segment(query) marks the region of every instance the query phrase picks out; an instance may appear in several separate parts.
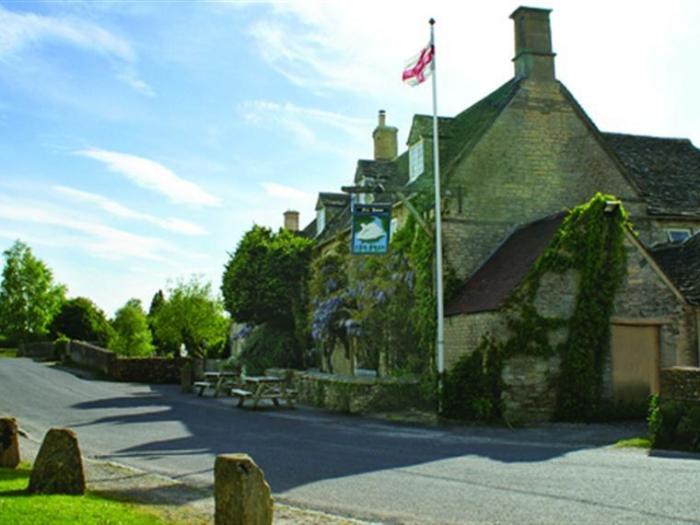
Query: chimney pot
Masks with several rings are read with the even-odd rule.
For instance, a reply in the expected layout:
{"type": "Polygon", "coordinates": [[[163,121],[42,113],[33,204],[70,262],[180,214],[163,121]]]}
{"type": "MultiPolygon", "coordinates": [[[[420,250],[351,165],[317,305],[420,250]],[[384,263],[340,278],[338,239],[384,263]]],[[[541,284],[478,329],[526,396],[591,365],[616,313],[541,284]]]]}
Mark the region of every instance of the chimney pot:
{"type": "Polygon", "coordinates": [[[299,212],[293,210],[289,210],[284,213],[284,228],[292,232],[299,232],[299,212]]]}
{"type": "Polygon", "coordinates": [[[398,128],[386,125],[386,114],[385,110],[379,110],[378,117],[378,124],[373,132],[374,148],[374,160],[392,160],[398,155],[398,145],[397,138],[398,128]]]}
{"type": "Polygon", "coordinates": [[[513,60],[515,67],[515,75],[538,81],[555,80],[554,63],[555,54],[552,50],[550,22],[549,17],[550,9],[543,9],[527,7],[519,7],[511,15],[515,25],[515,56],[513,60]]]}

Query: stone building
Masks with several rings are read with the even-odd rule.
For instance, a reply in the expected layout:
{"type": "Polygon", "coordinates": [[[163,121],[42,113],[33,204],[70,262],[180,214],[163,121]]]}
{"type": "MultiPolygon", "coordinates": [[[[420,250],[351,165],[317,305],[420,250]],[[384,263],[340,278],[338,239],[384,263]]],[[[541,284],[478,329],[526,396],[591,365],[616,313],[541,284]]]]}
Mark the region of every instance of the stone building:
{"type": "MultiPolygon", "coordinates": [[[[438,122],[442,184],[444,254],[447,264],[465,284],[458,299],[446,307],[446,362],[448,366],[475,348],[484,332],[505,338],[504,305],[556,232],[563,212],[588,201],[597,193],[613,195],[624,205],[635,231],[624,234],[628,261],[626,282],[616,297],[612,325],[612,351],[605,371],[605,396],[624,398],[624,383],[643,381],[636,397],[658,389],[658,369],[676,365],[697,366],[700,353],[698,334],[700,294],[700,180],[700,152],[689,140],[638,136],[601,132],[561,81],[556,78],[548,10],[522,7],[511,14],[515,27],[514,77],[454,117],[440,117],[438,122]]],[[[373,132],[375,159],[358,161],[354,184],[380,188],[403,187],[410,192],[432,187],[433,145],[432,116],[415,115],[404,152],[398,153],[395,128],[386,125],[386,116],[380,111],[378,126],[373,132]]],[[[306,227],[321,251],[330,250],[336,242],[347,242],[352,206],[348,198],[321,227],[306,227]]],[[[577,276],[553,276],[538,299],[542,308],[555,308],[563,316],[577,287],[577,276]]],[[[544,378],[557,363],[522,363],[523,370],[505,369],[514,377],[523,377],[532,367],[544,378]]],[[[394,225],[400,225],[408,213],[404,200],[390,194],[374,196],[393,200],[394,225]]],[[[546,389],[536,377],[532,388],[546,389]]]]}

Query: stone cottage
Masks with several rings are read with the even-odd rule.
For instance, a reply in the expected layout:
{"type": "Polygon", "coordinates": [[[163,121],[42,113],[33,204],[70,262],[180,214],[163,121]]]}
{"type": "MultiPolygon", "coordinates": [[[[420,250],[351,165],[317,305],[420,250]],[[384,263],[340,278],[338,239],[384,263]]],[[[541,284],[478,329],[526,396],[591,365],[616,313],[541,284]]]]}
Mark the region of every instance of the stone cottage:
{"type": "MultiPolygon", "coordinates": [[[[597,193],[611,195],[624,206],[635,231],[625,230],[624,245],[627,256],[626,278],[615,297],[611,320],[611,353],[605,365],[603,394],[612,399],[636,399],[658,389],[658,369],[676,365],[697,366],[700,353],[698,334],[700,294],[700,235],[700,152],[689,140],[637,136],[600,131],[564,84],[556,78],[548,9],[521,7],[511,14],[515,28],[514,77],[454,117],[439,117],[444,252],[447,264],[464,283],[458,298],[446,308],[446,362],[449,368],[463,354],[472,352],[485,333],[506,338],[507,303],[561,226],[564,212],[589,201],[597,193]]],[[[412,193],[432,186],[432,116],[415,115],[404,152],[398,153],[395,128],[386,125],[386,115],[381,111],[374,134],[374,159],[358,161],[353,185],[375,188],[374,198],[392,201],[395,227],[401,225],[408,213],[412,193]]],[[[332,249],[335,243],[348,241],[352,201],[336,199],[332,212],[304,230],[315,238],[320,252],[332,249]]],[[[538,308],[566,317],[579,283],[576,274],[542,275],[544,282],[535,300],[538,308]]],[[[557,363],[520,360],[504,367],[513,384],[529,376],[535,385],[520,385],[526,390],[546,389],[542,377],[556,373],[557,363]]],[[[317,210],[331,210],[325,194],[320,194],[317,210]]],[[[542,417],[548,416],[548,402],[544,402],[542,417]]],[[[372,199],[372,193],[352,198],[372,199]]]]}

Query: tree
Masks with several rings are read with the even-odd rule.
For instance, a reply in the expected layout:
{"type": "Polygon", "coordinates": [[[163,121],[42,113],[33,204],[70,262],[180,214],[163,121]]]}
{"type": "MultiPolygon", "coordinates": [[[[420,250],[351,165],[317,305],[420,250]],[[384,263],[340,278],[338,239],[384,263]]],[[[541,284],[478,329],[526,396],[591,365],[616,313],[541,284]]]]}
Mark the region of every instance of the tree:
{"type": "Polygon", "coordinates": [[[179,348],[183,343],[191,356],[200,357],[220,351],[225,344],[229,322],[225,314],[220,300],[212,295],[210,283],[204,283],[194,276],[188,281],[181,280],[168,290],[168,296],[157,312],[154,319],[155,332],[158,339],[170,348],[179,348]]]}
{"type": "Polygon", "coordinates": [[[11,247],[3,253],[5,260],[0,287],[0,334],[18,342],[22,342],[46,336],[51,321],[65,299],[65,286],[54,284],[52,272],[44,263],[33,255],[29,246],[18,239],[11,247]]]}
{"type": "Polygon", "coordinates": [[[90,299],[83,297],[76,297],[65,302],[62,306],[50,325],[52,337],[63,335],[72,339],[91,342],[103,347],[108,347],[114,333],[103,311],[90,299]]]}
{"type": "Polygon", "coordinates": [[[112,325],[115,331],[115,336],[110,348],[119,354],[127,356],[146,356],[151,355],[153,351],[152,338],[145,312],[143,310],[141,303],[138,299],[130,299],[127,303],[116,312],[112,325]]]}
{"type": "Polygon", "coordinates": [[[155,348],[157,354],[164,355],[173,354],[177,351],[177,347],[169,347],[157,337],[155,326],[155,318],[160,309],[165,302],[165,296],[162,290],[160,289],[153,295],[147,316],[147,321],[152,337],[152,343],[155,348]]]}

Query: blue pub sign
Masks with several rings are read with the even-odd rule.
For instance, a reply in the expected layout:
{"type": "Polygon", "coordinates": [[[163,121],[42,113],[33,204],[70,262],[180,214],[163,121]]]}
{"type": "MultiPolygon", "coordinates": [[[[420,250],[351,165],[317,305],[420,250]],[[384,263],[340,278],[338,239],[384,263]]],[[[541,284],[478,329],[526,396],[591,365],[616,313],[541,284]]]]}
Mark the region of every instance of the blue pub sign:
{"type": "Polygon", "coordinates": [[[384,254],[388,251],[390,235],[391,211],[391,206],[387,204],[355,204],[353,208],[351,246],[351,253],[355,255],[380,254],[384,254]]]}

